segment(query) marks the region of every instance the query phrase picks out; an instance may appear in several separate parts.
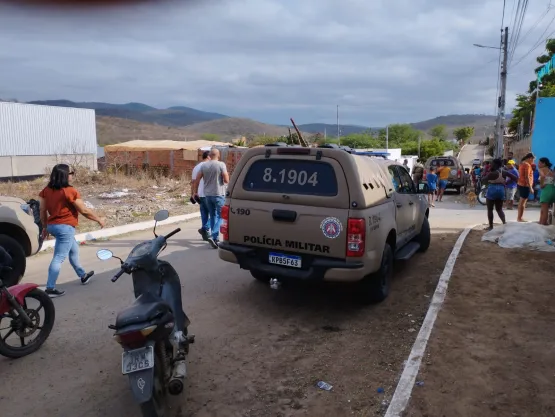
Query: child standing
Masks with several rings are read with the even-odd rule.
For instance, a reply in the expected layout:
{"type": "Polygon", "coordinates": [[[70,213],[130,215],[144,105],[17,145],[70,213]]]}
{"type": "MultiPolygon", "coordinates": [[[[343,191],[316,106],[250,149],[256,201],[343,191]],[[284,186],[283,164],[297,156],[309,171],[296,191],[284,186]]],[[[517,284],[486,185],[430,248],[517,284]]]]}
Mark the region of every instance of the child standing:
{"type": "Polygon", "coordinates": [[[429,172],[426,177],[429,189],[428,194],[428,202],[429,206],[434,207],[436,206],[433,203],[434,196],[436,192],[438,183],[438,177],[436,173],[435,174],[436,170],[434,167],[431,167],[429,172]]]}

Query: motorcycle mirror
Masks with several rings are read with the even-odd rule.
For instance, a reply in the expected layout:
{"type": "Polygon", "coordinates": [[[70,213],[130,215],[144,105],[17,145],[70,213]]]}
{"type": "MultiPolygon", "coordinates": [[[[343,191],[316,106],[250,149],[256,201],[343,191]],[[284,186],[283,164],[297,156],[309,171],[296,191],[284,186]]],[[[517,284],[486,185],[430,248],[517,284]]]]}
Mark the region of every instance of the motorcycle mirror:
{"type": "Polygon", "coordinates": [[[158,222],[163,221],[169,218],[169,211],[167,210],[161,210],[157,212],[154,217],[154,220],[158,222]]]}
{"type": "Polygon", "coordinates": [[[97,258],[104,261],[105,260],[111,259],[113,257],[113,253],[109,250],[105,249],[100,249],[102,250],[97,251],[97,258]]]}

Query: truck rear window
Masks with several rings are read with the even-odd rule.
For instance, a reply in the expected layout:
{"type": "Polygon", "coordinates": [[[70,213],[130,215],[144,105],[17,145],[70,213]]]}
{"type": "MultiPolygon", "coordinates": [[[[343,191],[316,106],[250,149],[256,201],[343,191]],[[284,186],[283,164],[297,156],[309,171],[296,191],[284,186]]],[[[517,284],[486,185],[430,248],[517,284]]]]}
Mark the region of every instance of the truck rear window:
{"type": "Polygon", "coordinates": [[[338,189],[337,181],[334,168],[329,164],[325,162],[298,160],[276,159],[263,159],[253,163],[245,177],[243,184],[243,188],[248,191],[290,194],[295,194],[325,196],[333,196],[337,195],[338,189]]]}
{"type": "Polygon", "coordinates": [[[453,160],[449,159],[436,159],[431,161],[431,166],[455,166],[453,160]]]}

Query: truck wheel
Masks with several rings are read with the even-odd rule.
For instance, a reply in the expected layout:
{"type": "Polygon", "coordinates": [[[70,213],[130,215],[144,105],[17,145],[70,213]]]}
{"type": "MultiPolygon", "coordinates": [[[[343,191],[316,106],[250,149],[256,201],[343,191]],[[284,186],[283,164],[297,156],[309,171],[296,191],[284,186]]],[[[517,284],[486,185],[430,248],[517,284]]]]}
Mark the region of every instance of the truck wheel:
{"type": "Polygon", "coordinates": [[[12,258],[12,265],[8,265],[13,269],[3,279],[4,284],[8,287],[18,284],[22,279],[26,269],[26,257],[25,252],[22,246],[18,241],[7,235],[0,234],[0,245],[9,253],[12,258]]]}
{"type": "Polygon", "coordinates": [[[419,243],[420,247],[419,252],[426,252],[428,249],[430,245],[431,239],[431,233],[429,221],[427,217],[424,217],[424,220],[422,225],[420,234],[415,238],[415,242],[419,243]]]}
{"type": "Polygon", "coordinates": [[[393,272],[393,252],[391,246],[387,243],[386,243],[383,251],[380,269],[374,273],[367,276],[360,282],[361,291],[360,292],[361,301],[366,304],[378,303],[386,299],[389,294],[391,280],[393,272]]]}
{"type": "Polygon", "coordinates": [[[250,272],[252,276],[252,277],[261,282],[268,283],[270,280],[270,276],[264,274],[259,272],[251,271],[250,272]]]}

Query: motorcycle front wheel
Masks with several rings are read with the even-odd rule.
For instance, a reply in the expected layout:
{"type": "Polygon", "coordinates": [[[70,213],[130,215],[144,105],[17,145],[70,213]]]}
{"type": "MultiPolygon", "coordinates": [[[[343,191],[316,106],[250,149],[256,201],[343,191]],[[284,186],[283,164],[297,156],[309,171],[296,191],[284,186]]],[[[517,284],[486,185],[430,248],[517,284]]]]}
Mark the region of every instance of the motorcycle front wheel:
{"type": "Polygon", "coordinates": [[[486,195],[487,187],[485,187],[481,189],[477,196],[477,198],[478,202],[482,205],[486,205],[486,195]]]}
{"type": "Polygon", "coordinates": [[[21,320],[13,310],[0,316],[0,354],[9,358],[15,359],[26,356],[38,350],[46,340],[51,332],[55,319],[55,307],[50,297],[43,291],[36,288],[25,295],[23,306],[22,306],[31,320],[31,325],[27,326],[23,324],[21,320]],[[38,305],[31,305],[31,301],[38,302],[38,305]],[[42,312],[45,317],[40,317],[42,312]]]}
{"type": "Polygon", "coordinates": [[[155,353],[154,370],[154,380],[152,398],[148,401],[141,404],[142,417],[167,417],[168,415],[166,399],[165,379],[163,373],[163,367],[159,355],[155,353]]]}

